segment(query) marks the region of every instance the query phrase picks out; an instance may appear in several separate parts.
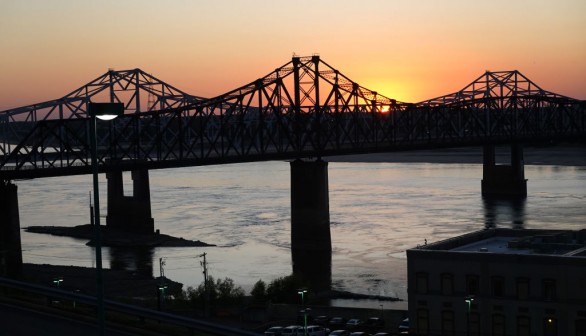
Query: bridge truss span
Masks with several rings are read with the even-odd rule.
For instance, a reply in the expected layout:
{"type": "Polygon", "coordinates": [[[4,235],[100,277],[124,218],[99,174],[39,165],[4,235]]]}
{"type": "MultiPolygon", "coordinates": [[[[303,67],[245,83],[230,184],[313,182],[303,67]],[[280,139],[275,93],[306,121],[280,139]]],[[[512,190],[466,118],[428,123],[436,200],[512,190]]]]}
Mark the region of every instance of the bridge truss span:
{"type": "Polygon", "coordinates": [[[8,179],[90,173],[89,121],[87,111],[89,102],[123,102],[126,110],[124,115],[108,123],[98,123],[98,154],[102,172],[111,169],[159,168],[280,159],[385,151],[402,149],[458,146],[491,142],[584,138],[586,126],[586,116],[584,102],[543,90],[518,72],[487,72],[459,92],[414,104],[397,101],[361,86],[316,56],[296,57],[267,75],[248,84],[213,98],[204,98],[190,95],[138,69],[123,71],[111,71],[60,99],[0,112],[0,128],[3,134],[0,145],[0,179],[8,179]]]}

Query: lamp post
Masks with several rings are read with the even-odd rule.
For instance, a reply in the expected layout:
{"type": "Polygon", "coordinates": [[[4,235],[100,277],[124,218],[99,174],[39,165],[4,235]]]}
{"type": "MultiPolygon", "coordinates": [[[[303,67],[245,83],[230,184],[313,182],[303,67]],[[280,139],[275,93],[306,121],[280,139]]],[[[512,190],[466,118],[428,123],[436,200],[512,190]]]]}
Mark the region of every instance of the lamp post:
{"type": "Polygon", "coordinates": [[[63,282],[63,278],[55,278],[53,281],[53,283],[55,283],[57,288],[59,289],[60,287],[60,283],[63,282]]]}
{"type": "Polygon", "coordinates": [[[311,311],[311,309],[310,308],[306,308],[303,310],[304,314],[304,335],[307,336],[307,316],[309,311],[311,311]]]}
{"type": "Polygon", "coordinates": [[[470,316],[471,304],[474,300],[474,296],[470,295],[465,297],[465,301],[467,304],[467,335],[470,335],[470,316]]]}
{"type": "Polygon", "coordinates": [[[307,293],[307,290],[303,289],[304,290],[299,289],[301,290],[298,290],[298,294],[302,295],[301,296],[301,301],[303,307],[304,304],[304,294],[307,293]]]}
{"type": "Polygon", "coordinates": [[[158,310],[160,311],[162,310],[165,298],[165,291],[167,288],[167,286],[162,284],[158,286],[158,310]]]}
{"type": "Polygon", "coordinates": [[[96,119],[107,120],[111,120],[124,113],[124,103],[89,103],[88,109],[88,113],[90,117],[90,132],[91,154],[91,162],[93,178],[94,200],[94,210],[93,214],[94,222],[94,238],[96,265],[96,272],[97,290],[96,294],[97,302],[97,308],[98,330],[100,336],[103,336],[105,331],[104,318],[104,304],[103,281],[102,266],[101,243],[99,204],[98,173],[97,150],[97,140],[96,119]]]}
{"type": "MultiPolygon", "coordinates": [[[[303,308],[304,319],[304,335],[307,336],[307,310],[310,308],[303,308]]],[[[304,307],[304,294],[307,293],[307,290],[303,289],[299,289],[298,292],[299,295],[301,295],[301,301],[302,307],[304,307]]]]}

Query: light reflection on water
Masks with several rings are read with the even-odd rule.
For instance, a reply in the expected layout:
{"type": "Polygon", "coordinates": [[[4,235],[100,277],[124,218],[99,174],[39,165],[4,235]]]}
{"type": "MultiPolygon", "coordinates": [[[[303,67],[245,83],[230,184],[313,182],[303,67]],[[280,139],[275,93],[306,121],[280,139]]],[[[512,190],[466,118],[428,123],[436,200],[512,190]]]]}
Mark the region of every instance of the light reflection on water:
{"type": "MultiPolygon", "coordinates": [[[[480,196],[481,164],[353,163],[330,162],[329,167],[330,207],[332,242],[332,284],[334,288],[364,294],[396,296],[406,300],[406,249],[483,228],[487,226],[536,228],[581,229],[586,221],[586,211],[583,206],[586,198],[586,170],[580,167],[526,166],[525,174],[528,179],[528,199],[523,202],[485,202],[480,196]]],[[[209,273],[216,278],[229,277],[248,291],[259,278],[268,281],[291,273],[289,167],[288,162],[262,162],[150,171],[152,210],[156,228],[169,235],[213,243],[219,247],[197,248],[160,248],[140,255],[139,259],[153,258],[145,271],[159,275],[158,258],[166,258],[165,275],[188,286],[197,286],[204,279],[197,254],[208,252],[209,273]]],[[[92,184],[90,175],[18,181],[21,226],[40,225],[73,226],[89,222],[89,193],[92,184]]],[[[93,266],[93,249],[80,240],[22,232],[23,262],[66,265],[93,266]]],[[[133,261],[133,253],[104,249],[104,264],[111,267],[146,268],[133,261]]],[[[100,176],[101,209],[102,217],[106,214],[106,185],[104,176],[100,176]]],[[[130,188],[131,179],[125,176],[125,188],[130,188]]]]}

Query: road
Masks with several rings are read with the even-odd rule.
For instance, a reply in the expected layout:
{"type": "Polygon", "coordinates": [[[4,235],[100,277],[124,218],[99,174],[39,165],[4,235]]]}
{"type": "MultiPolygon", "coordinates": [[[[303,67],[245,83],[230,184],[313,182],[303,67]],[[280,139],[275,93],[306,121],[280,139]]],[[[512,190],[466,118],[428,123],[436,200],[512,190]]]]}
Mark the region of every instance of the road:
{"type": "MultiPolygon", "coordinates": [[[[85,336],[98,335],[97,325],[69,318],[62,317],[26,308],[0,303],[0,336],[44,336],[83,335],[85,336]]],[[[111,330],[106,330],[106,336],[136,336],[141,335],[126,332],[122,332],[111,330]]]]}

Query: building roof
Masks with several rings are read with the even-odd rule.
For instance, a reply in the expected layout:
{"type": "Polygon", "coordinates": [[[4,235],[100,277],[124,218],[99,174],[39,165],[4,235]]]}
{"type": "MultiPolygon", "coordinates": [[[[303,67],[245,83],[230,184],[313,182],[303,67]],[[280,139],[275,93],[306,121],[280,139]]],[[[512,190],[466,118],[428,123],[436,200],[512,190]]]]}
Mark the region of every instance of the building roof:
{"type": "Polygon", "coordinates": [[[552,255],[572,257],[586,257],[586,230],[573,231],[567,230],[493,229],[486,229],[444,240],[439,242],[418,247],[417,249],[424,250],[447,251],[451,252],[472,253],[521,254],[528,255],[552,255]]]}

